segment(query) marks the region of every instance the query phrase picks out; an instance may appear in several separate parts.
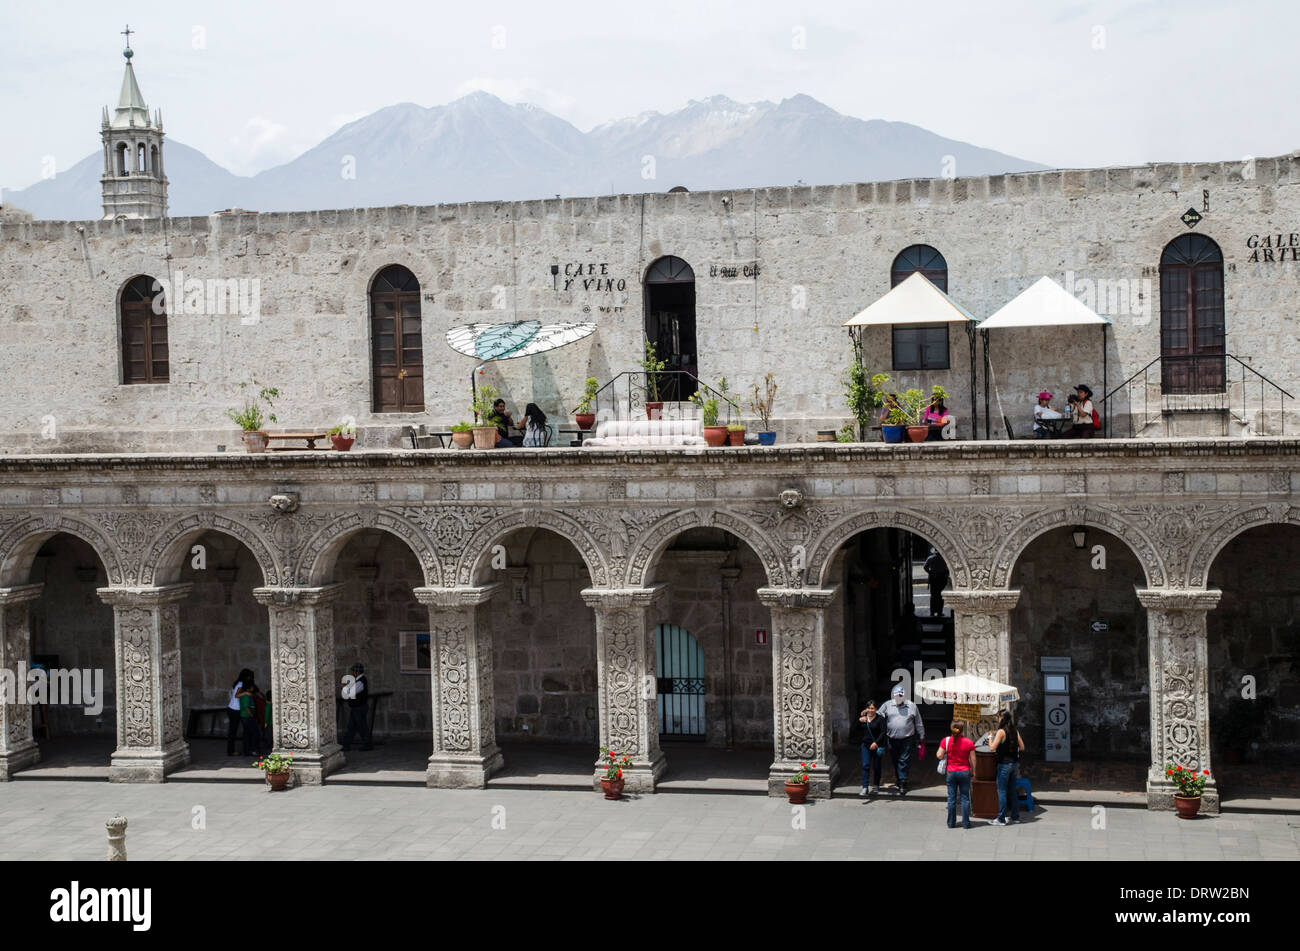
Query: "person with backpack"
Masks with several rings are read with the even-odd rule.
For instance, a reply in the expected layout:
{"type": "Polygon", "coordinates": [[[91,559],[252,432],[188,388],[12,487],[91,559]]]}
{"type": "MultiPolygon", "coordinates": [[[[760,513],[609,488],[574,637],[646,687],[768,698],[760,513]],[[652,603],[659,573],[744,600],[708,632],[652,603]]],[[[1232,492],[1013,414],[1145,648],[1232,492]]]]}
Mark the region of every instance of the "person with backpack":
{"type": "Polygon", "coordinates": [[[228,723],[227,746],[227,756],[236,756],[234,746],[236,738],[240,733],[241,727],[241,705],[238,696],[245,683],[252,682],[253,678],[253,673],[250,669],[244,668],[239,673],[230,689],[227,708],[228,723]]]}
{"type": "Polygon", "coordinates": [[[998,727],[990,743],[990,750],[997,755],[997,783],[999,811],[995,819],[989,820],[990,824],[1005,826],[1019,821],[1018,795],[1017,787],[1019,756],[1024,748],[1024,741],[1015,725],[1013,717],[1009,710],[1004,710],[1000,715],[998,727]],[[1010,805],[1010,814],[1008,818],[1008,801],[1010,805]]]}
{"type": "Polygon", "coordinates": [[[1068,434],[1069,438],[1091,438],[1100,425],[1099,416],[1092,401],[1092,391],[1086,384],[1079,384],[1075,386],[1076,398],[1072,405],[1073,424],[1068,434]]]}
{"type": "Polygon", "coordinates": [[[950,723],[951,735],[940,742],[938,754],[947,782],[947,828],[955,828],[956,799],[960,796],[962,813],[962,827],[970,830],[971,756],[976,748],[974,742],[964,736],[964,721],[955,720],[950,723]]]}

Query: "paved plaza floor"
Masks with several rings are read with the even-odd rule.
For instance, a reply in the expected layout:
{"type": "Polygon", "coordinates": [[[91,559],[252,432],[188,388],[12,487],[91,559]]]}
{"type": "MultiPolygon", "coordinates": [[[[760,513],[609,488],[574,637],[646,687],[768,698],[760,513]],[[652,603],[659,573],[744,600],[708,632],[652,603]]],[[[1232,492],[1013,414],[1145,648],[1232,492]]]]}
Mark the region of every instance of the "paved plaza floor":
{"type": "Polygon", "coordinates": [[[0,859],[101,861],[106,853],[105,821],[117,813],[128,818],[127,846],[129,859],[276,859],[301,860],[410,859],[771,859],[880,859],[1179,860],[1243,861],[1300,859],[1300,815],[1293,813],[1231,813],[1188,821],[1142,808],[1080,804],[1044,805],[1018,825],[1001,828],[976,820],[971,830],[946,829],[944,803],[924,798],[862,800],[853,795],[810,803],[803,811],[772,797],[708,792],[664,792],[611,802],[588,790],[507,788],[444,790],[395,785],[336,784],[270,793],[261,782],[172,782],[156,785],[49,780],[0,784],[0,859]]]}

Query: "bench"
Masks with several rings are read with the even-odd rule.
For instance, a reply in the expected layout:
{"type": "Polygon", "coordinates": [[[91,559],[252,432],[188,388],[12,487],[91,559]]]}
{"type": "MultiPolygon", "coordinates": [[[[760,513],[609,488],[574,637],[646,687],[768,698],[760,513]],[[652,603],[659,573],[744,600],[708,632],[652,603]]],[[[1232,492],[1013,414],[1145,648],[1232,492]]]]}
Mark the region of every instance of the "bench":
{"type": "Polygon", "coordinates": [[[680,420],[606,420],[598,423],[595,435],[587,438],[582,443],[582,448],[641,447],[657,447],[668,446],[687,447],[707,445],[702,433],[701,421],[697,418],[680,420]]]}
{"type": "Polygon", "coordinates": [[[267,433],[269,451],[303,451],[302,447],[290,446],[280,446],[274,447],[270,446],[270,441],[281,440],[306,440],[306,450],[314,450],[318,448],[314,443],[319,439],[327,439],[329,435],[326,431],[316,433],[267,433]]]}

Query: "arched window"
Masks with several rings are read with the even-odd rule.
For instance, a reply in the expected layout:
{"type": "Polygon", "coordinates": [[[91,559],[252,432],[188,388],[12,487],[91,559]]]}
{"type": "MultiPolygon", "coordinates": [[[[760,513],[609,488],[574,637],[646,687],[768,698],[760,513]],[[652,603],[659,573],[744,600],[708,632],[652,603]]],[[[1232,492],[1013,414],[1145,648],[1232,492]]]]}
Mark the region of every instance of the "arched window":
{"type": "MultiPolygon", "coordinates": [[[[927,370],[948,369],[950,365],[949,344],[949,324],[896,326],[892,330],[892,369],[897,370],[927,370]]],[[[918,244],[907,247],[895,257],[891,270],[891,289],[918,271],[940,290],[947,294],[948,283],[946,262],[941,253],[931,246],[918,244]]]]}
{"type": "Polygon", "coordinates": [[[664,735],[701,736],[706,735],[705,703],[706,689],[704,653],[696,638],[684,629],[675,625],[659,624],[657,630],[659,732],[664,735]]]}
{"type": "Polygon", "coordinates": [[[156,145],[150,147],[150,154],[149,169],[155,178],[161,178],[161,174],[158,165],[158,149],[156,145]]]}
{"type": "Polygon", "coordinates": [[[116,148],[117,158],[117,173],[119,177],[125,177],[128,173],[128,149],[126,143],[119,143],[116,148]]]}
{"type": "Polygon", "coordinates": [[[123,361],[122,383],[169,383],[166,302],[160,286],[152,276],[140,275],[128,282],[121,292],[119,304],[123,361]]]}
{"type": "Polygon", "coordinates": [[[942,291],[947,294],[948,286],[947,264],[941,253],[931,246],[925,245],[912,245],[898,254],[893,263],[891,271],[891,288],[918,270],[942,291]]]}
{"type": "Polygon", "coordinates": [[[424,410],[423,356],[419,282],[410,270],[400,265],[392,265],[381,271],[375,278],[370,290],[372,350],[373,412],[416,412],[424,410]]]}
{"type": "Polygon", "coordinates": [[[139,143],[137,147],[137,158],[136,171],[141,174],[145,174],[147,170],[146,163],[146,147],[144,143],[139,143]]]}
{"type": "Polygon", "coordinates": [[[696,390],[694,377],[698,375],[699,362],[696,346],[695,281],[693,270],[687,262],[675,256],[664,256],[654,261],[646,272],[644,299],[646,339],[655,344],[657,356],[665,362],[667,371],[686,371],[691,377],[668,376],[662,377],[660,399],[669,401],[688,399],[696,390]]]}
{"type": "Polygon", "coordinates": [[[1169,243],[1162,254],[1160,269],[1161,303],[1161,377],[1163,394],[1224,393],[1226,383],[1223,257],[1220,247],[1211,239],[1199,234],[1185,234],[1169,243]]]}

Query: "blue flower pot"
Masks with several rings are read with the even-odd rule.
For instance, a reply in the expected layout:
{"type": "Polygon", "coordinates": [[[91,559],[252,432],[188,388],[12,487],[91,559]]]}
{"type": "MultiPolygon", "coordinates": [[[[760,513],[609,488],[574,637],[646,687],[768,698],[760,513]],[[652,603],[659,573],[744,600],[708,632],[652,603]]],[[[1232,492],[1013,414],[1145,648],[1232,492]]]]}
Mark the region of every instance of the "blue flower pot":
{"type": "Polygon", "coordinates": [[[758,435],[760,445],[765,446],[770,446],[774,445],[776,437],[776,432],[760,432],[758,435]]]}
{"type": "Polygon", "coordinates": [[[882,431],[884,442],[889,443],[903,443],[906,426],[900,426],[882,425],[882,431]]]}

